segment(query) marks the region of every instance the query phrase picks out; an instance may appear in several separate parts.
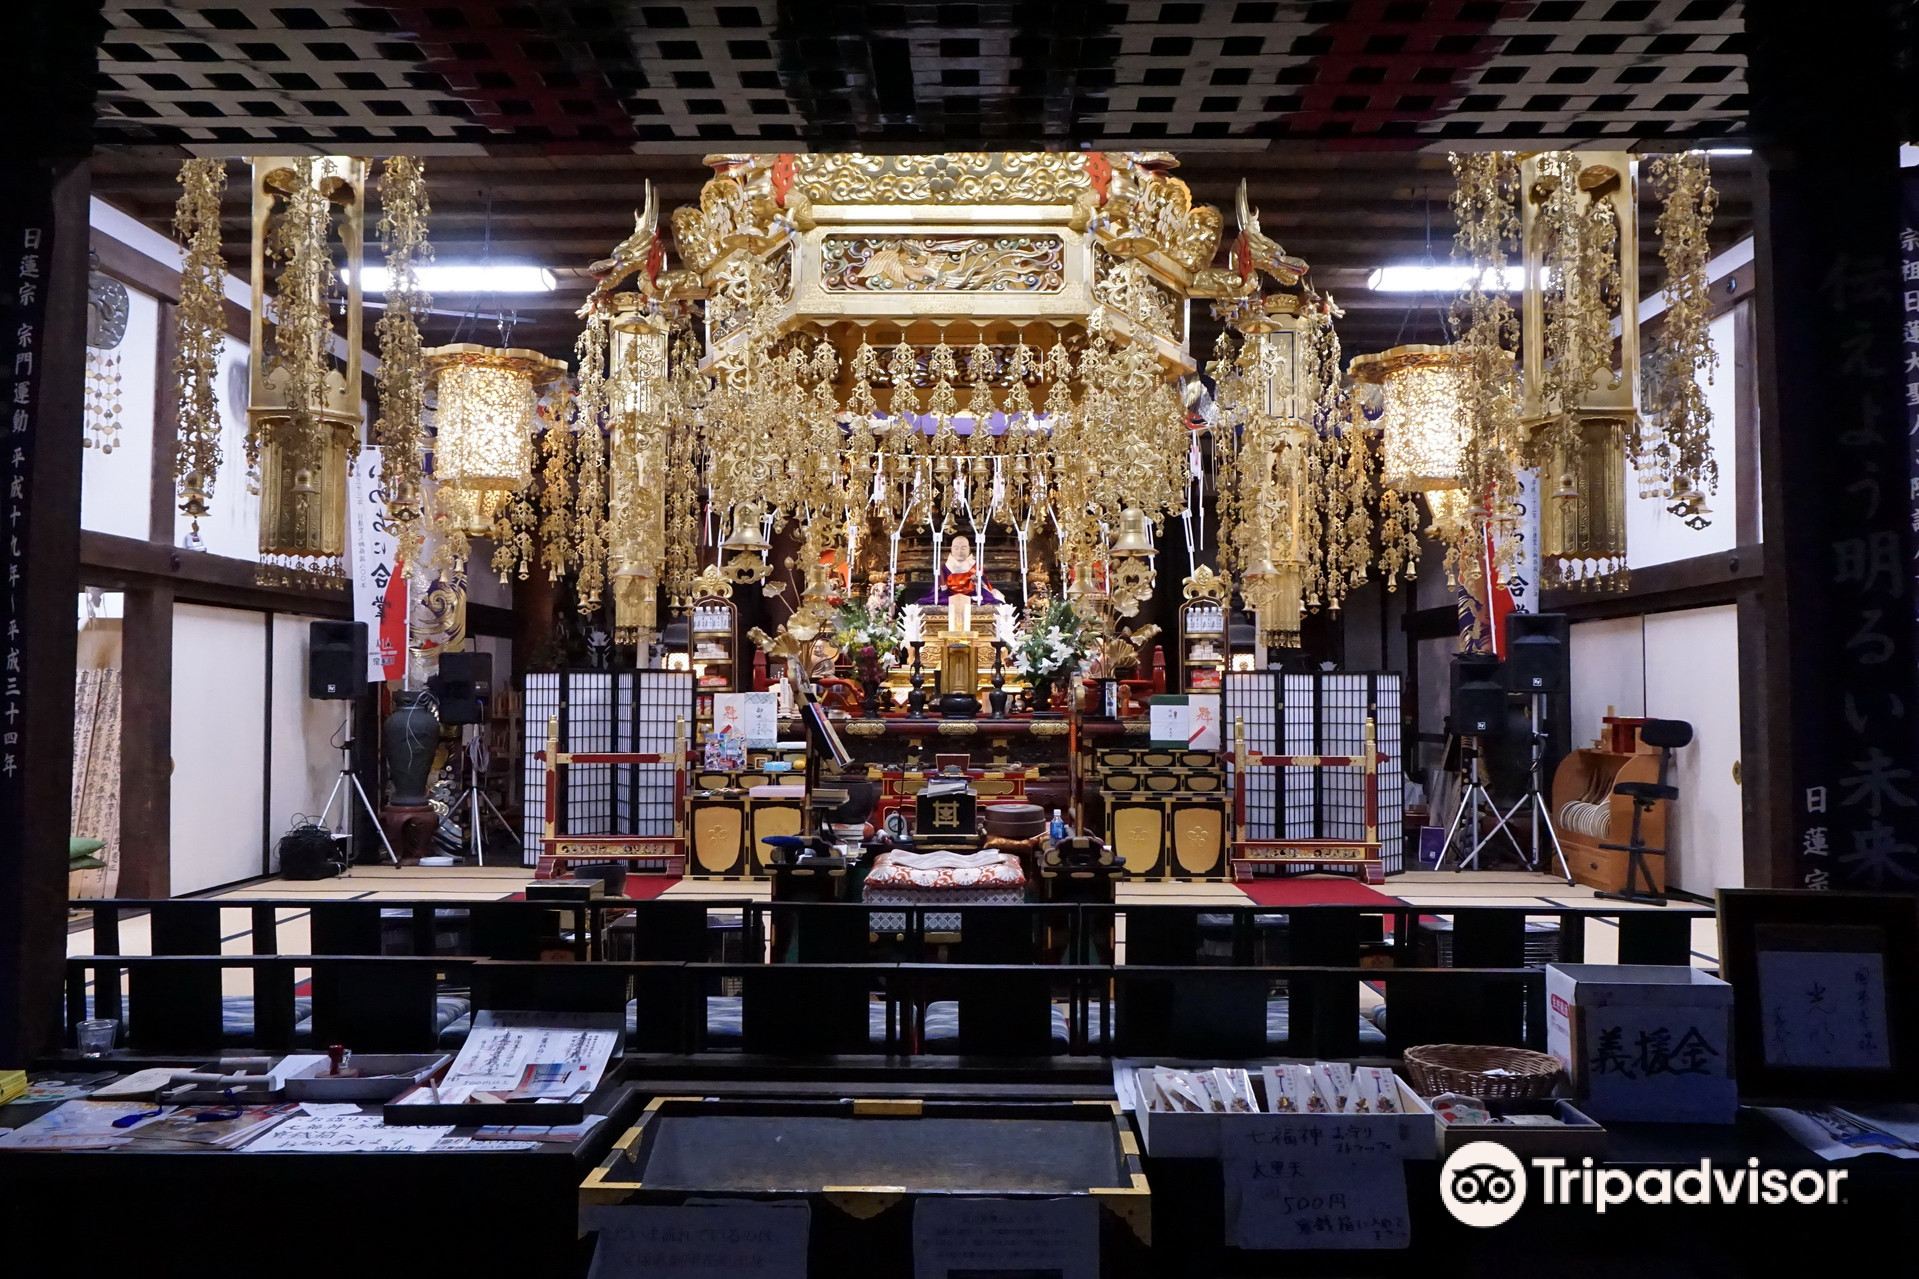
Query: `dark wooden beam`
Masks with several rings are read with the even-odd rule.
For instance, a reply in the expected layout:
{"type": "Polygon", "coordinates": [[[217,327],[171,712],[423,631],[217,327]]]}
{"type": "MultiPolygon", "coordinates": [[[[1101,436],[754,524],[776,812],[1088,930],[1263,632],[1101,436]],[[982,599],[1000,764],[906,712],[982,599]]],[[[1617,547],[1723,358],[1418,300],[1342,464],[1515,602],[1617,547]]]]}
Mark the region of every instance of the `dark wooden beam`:
{"type": "Polygon", "coordinates": [[[349,618],[353,607],[347,591],[309,592],[259,584],[255,579],[257,567],[252,562],[186,550],[172,546],[90,531],[80,533],[81,580],[84,584],[124,590],[167,584],[178,601],[261,611],[290,611],[323,618],[349,618]]]}
{"type": "Polygon", "coordinates": [[[513,608],[469,602],[466,607],[466,626],[468,634],[502,638],[513,638],[517,629],[513,608]]]}
{"type": "Polygon", "coordinates": [[[122,655],[120,861],[117,896],[163,898],[170,896],[171,744],[174,594],[169,583],[161,581],[125,589],[122,655]]]}
{"type": "Polygon", "coordinates": [[[1633,569],[1629,590],[1596,594],[1566,590],[1542,590],[1540,611],[1565,613],[1573,622],[1649,614],[1730,603],[1765,574],[1765,548],[1755,545],[1633,569]]]}
{"type": "Polygon", "coordinates": [[[163,301],[159,307],[154,378],[155,400],[150,469],[148,539],[153,542],[170,544],[175,541],[176,517],[176,498],[175,461],[178,444],[179,402],[175,389],[179,384],[174,365],[178,352],[177,303],[163,301]]]}

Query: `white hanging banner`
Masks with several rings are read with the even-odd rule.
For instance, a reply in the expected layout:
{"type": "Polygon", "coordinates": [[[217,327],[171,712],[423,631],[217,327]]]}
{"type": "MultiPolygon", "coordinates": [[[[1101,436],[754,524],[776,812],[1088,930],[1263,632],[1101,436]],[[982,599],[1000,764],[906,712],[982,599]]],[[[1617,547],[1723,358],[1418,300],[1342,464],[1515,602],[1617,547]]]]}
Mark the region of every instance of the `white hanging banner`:
{"type": "Polygon", "coordinates": [[[373,682],[404,679],[406,663],[406,627],[404,581],[396,573],[396,541],[387,519],[380,449],[364,448],[349,477],[349,563],[355,620],[365,623],[368,637],[367,676],[373,682]],[[393,625],[385,625],[390,602],[396,595],[400,602],[392,607],[393,625]]]}
{"type": "Polygon", "coordinates": [[[1517,544],[1511,570],[1502,584],[1511,594],[1515,612],[1534,613],[1539,612],[1539,582],[1541,570],[1539,509],[1540,493],[1540,471],[1529,468],[1518,471],[1518,491],[1515,501],[1515,520],[1506,526],[1508,537],[1517,544]]]}

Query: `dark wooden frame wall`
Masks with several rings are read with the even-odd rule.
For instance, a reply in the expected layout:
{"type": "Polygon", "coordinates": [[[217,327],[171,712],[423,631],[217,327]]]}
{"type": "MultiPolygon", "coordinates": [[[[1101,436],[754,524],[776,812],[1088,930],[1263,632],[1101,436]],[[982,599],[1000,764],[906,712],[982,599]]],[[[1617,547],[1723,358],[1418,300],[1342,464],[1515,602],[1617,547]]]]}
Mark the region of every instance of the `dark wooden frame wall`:
{"type": "MultiPolygon", "coordinates": [[[[337,618],[350,617],[351,602],[344,592],[313,594],[257,584],[252,562],[180,549],[175,544],[175,456],[178,438],[177,402],[172,395],[179,272],[95,229],[89,239],[101,271],[159,302],[154,383],[156,387],[148,530],[145,540],[83,530],[80,534],[80,584],[123,593],[120,892],[163,898],[171,893],[171,841],[173,627],[175,606],[181,602],[261,612],[266,659],[261,701],[267,787],[260,820],[263,843],[261,873],[268,872],[272,837],[270,782],[272,762],[272,626],[278,611],[337,618]]],[[[248,339],[247,310],[229,300],[225,304],[227,336],[240,341],[248,339]]]]}
{"type": "MultiPolygon", "coordinates": [[[[174,606],[180,602],[263,613],[267,659],[262,693],[265,782],[263,805],[261,874],[269,873],[278,816],[272,810],[272,619],[280,612],[327,619],[351,619],[353,606],[346,591],[315,593],[258,584],[253,562],[183,549],[175,545],[175,456],[178,440],[177,403],[171,394],[180,273],[95,228],[89,236],[100,270],[136,291],[155,297],[160,304],[154,373],[156,390],[149,526],[145,540],[84,530],[80,534],[80,585],[122,592],[125,598],[124,637],[122,659],[121,857],[119,891],[127,895],[162,898],[170,894],[171,745],[174,606]]],[[[377,711],[370,698],[356,712],[355,736],[363,743],[357,770],[369,794],[378,796],[377,711]]],[[[471,634],[512,637],[516,626],[511,608],[468,604],[468,627],[471,634]]],[[[228,337],[241,342],[248,340],[248,310],[228,299],[224,306],[228,337]]],[[[374,377],[362,374],[367,402],[376,401],[374,377]]],[[[361,830],[362,845],[372,831],[361,830]]]]}

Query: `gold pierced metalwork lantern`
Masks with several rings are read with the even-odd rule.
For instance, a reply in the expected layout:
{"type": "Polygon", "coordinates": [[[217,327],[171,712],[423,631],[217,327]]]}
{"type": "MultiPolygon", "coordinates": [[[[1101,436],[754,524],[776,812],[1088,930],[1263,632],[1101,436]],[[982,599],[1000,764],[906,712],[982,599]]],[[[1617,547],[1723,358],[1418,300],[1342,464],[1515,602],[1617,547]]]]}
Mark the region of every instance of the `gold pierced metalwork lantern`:
{"type": "Polygon", "coordinates": [[[1352,359],[1350,370],[1355,381],[1379,386],[1383,406],[1379,420],[1382,462],[1381,483],[1400,492],[1426,492],[1460,487],[1463,479],[1466,448],[1467,408],[1472,392],[1474,361],[1471,352],[1452,346],[1410,345],[1352,359]]]}
{"type": "Polygon", "coordinates": [[[1548,152],[1521,159],[1520,206],[1525,280],[1522,319],[1523,420],[1531,434],[1531,449],[1542,465],[1541,537],[1542,585],[1585,589],[1624,589],[1628,582],[1624,499],[1627,452],[1638,431],[1637,391],[1640,384],[1638,230],[1635,158],[1626,152],[1548,152]]]}
{"type": "Polygon", "coordinates": [[[534,431],[539,391],[566,374],[565,363],[530,350],[457,344],[430,348],[422,353],[437,390],[433,476],[439,485],[475,491],[513,492],[531,483],[534,461],[534,431]]]}
{"type": "Polygon", "coordinates": [[[1616,419],[1581,417],[1573,445],[1555,447],[1548,473],[1560,487],[1541,494],[1540,525],[1542,580],[1546,585],[1579,590],[1622,590],[1631,584],[1626,555],[1626,486],[1623,462],[1625,423],[1616,419]]]}
{"type": "Polygon", "coordinates": [[[488,536],[493,533],[496,521],[513,495],[504,490],[486,490],[441,486],[436,490],[434,500],[447,531],[467,538],[488,536]]]}
{"type": "Polygon", "coordinates": [[[260,465],[262,489],[260,536],[261,577],[283,581],[338,584],[345,574],[347,466],[360,443],[365,161],[353,157],[263,157],[253,161],[249,419],[248,454],[260,465]],[[332,320],[335,289],[344,281],[344,305],[337,345],[332,320]]]}

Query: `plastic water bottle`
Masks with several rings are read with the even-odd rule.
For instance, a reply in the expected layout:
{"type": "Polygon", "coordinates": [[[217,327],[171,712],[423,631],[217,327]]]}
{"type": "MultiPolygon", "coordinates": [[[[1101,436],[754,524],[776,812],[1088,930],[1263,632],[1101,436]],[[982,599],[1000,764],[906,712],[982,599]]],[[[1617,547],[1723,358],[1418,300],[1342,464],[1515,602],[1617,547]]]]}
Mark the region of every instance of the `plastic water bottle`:
{"type": "Polygon", "coordinates": [[[1058,843],[1067,837],[1068,832],[1060,808],[1054,808],[1049,826],[1049,837],[1054,843],[1058,843]]]}

